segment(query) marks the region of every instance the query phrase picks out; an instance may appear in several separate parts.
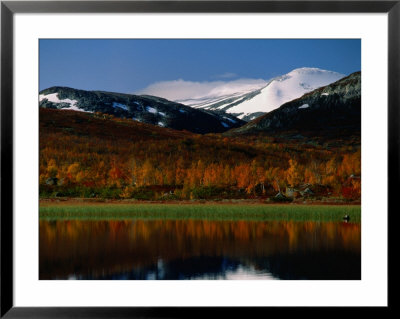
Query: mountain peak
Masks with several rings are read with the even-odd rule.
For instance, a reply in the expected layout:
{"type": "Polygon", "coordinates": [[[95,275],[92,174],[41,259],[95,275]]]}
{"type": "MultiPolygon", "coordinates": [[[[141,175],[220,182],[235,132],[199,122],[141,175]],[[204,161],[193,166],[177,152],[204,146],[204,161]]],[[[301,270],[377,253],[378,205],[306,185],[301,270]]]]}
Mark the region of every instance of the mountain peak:
{"type": "Polygon", "coordinates": [[[297,68],[287,73],[287,75],[302,74],[316,75],[317,74],[334,74],[339,75],[342,79],[345,75],[334,71],[328,70],[323,69],[314,67],[300,67],[302,68],[297,68]]]}
{"type": "Polygon", "coordinates": [[[286,74],[271,79],[264,87],[253,90],[250,92],[244,92],[221,96],[212,100],[208,100],[204,101],[200,99],[190,101],[189,105],[193,107],[202,109],[223,111],[231,114],[243,120],[248,121],[252,120],[261,115],[272,111],[287,102],[300,97],[304,94],[323,86],[328,85],[346,76],[336,72],[313,67],[301,67],[293,70],[286,74]]]}
{"type": "Polygon", "coordinates": [[[289,73],[293,72],[297,72],[301,73],[302,72],[334,72],[332,71],[331,71],[314,67],[301,67],[299,68],[294,69],[289,73]]]}

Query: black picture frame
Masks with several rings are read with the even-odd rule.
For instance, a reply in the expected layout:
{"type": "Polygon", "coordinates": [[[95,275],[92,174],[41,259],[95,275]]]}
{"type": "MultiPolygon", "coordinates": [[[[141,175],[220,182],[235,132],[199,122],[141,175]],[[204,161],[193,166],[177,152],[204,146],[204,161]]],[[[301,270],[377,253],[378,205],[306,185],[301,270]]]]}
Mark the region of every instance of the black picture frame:
{"type": "MultiPolygon", "coordinates": [[[[125,12],[196,13],[203,12],[207,13],[238,12],[254,13],[258,12],[283,13],[388,13],[388,19],[388,130],[388,229],[388,235],[393,234],[389,220],[394,213],[395,203],[399,181],[399,159],[400,127],[399,123],[400,85],[400,0],[394,1],[1,1],[1,216],[1,311],[0,316],[7,318],[101,318],[164,317],[168,318],[205,316],[207,312],[219,316],[226,316],[226,307],[213,308],[203,307],[199,308],[185,307],[117,307],[66,307],[62,308],[44,307],[23,308],[13,306],[13,17],[15,13],[116,13],[125,12]]],[[[257,310],[266,313],[272,310],[261,307],[250,308],[242,307],[234,309],[234,313],[249,318],[249,311],[257,310]]],[[[289,310],[299,316],[310,313],[306,307],[291,307],[289,310]]],[[[392,295],[388,294],[388,306],[379,309],[390,310],[392,295]]],[[[390,242],[388,236],[388,266],[391,260],[389,256],[390,242]]],[[[356,314],[348,308],[349,314],[356,314]]]]}

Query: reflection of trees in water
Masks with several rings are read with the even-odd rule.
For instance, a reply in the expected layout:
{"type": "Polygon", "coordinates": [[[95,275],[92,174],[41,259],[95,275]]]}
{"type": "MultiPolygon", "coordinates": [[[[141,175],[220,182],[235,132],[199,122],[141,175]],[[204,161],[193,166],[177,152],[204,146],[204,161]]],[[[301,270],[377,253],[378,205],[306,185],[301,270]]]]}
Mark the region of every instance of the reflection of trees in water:
{"type": "Polygon", "coordinates": [[[282,221],[271,222],[245,221],[169,220],[82,221],[75,220],[71,221],[40,221],[40,278],[64,277],[72,273],[88,276],[107,275],[117,272],[133,271],[131,268],[159,270],[156,266],[159,258],[165,262],[164,267],[178,276],[183,263],[192,264],[192,271],[204,271],[208,262],[210,270],[216,272],[222,259],[226,263],[235,264],[234,259],[263,270],[267,266],[265,262],[269,262],[269,267],[274,268],[272,264],[274,256],[301,256],[313,254],[354,253],[359,256],[361,243],[360,224],[325,222],[304,222],[282,221]],[[204,270],[196,270],[194,264],[204,270]]]}

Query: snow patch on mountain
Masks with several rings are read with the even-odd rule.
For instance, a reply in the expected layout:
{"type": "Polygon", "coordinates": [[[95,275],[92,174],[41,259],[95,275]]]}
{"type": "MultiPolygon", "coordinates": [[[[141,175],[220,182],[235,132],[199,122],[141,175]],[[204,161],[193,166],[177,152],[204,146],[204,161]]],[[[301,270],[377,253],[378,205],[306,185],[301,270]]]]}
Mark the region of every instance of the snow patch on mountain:
{"type": "Polygon", "coordinates": [[[235,94],[250,92],[266,85],[266,81],[262,79],[254,79],[242,78],[230,81],[201,81],[203,82],[188,81],[181,79],[169,81],[163,81],[154,83],[136,93],[137,94],[143,94],[157,96],[172,100],[187,105],[197,104],[207,102],[207,100],[215,99],[219,97],[235,94]]]}
{"type": "Polygon", "coordinates": [[[239,104],[235,105],[227,110],[228,113],[243,113],[239,118],[242,118],[256,112],[264,112],[266,113],[276,109],[283,104],[292,100],[300,97],[306,93],[318,88],[334,82],[344,77],[346,75],[330,71],[313,68],[299,68],[301,69],[296,69],[281,77],[276,78],[272,80],[261,90],[260,94],[255,95],[254,97],[239,104]]]}
{"type": "Polygon", "coordinates": [[[78,107],[74,105],[70,106],[72,107],[62,108],[64,110],[70,110],[84,112],[89,113],[93,113],[93,111],[88,111],[78,107]]]}
{"type": "Polygon", "coordinates": [[[58,93],[54,93],[50,94],[46,94],[48,95],[40,94],[39,97],[39,102],[44,101],[42,100],[47,100],[50,102],[57,104],[65,103],[70,105],[70,107],[64,107],[61,109],[66,110],[70,110],[84,112],[89,113],[93,113],[92,111],[88,111],[81,108],[80,108],[76,105],[78,101],[76,100],[66,99],[60,100],[58,96],[58,93]]]}
{"type": "Polygon", "coordinates": [[[237,123],[238,122],[230,118],[224,116],[225,119],[233,123],[237,123]]]}
{"type": "Polygon", "coordinates": [[[158,112],[155,108],[148,106],[147,105],[146,110],[149,112],[155,114],[159,113],[158,112]]]}
{"type": "Polygon", "coordinates": [[[39,97],[39,101],[46,99],[50,102],[59,104],[62,103],[66,103],[72,105],[70,106],[75,106],[77,102],[77,100],[66,99],[60,100],[58,97],[58,93],[51,93],[53,94],[44,95],[40,94],[39,97]]]}
{"type": "Polygon", "coordinates": [[[113,107],[116,108],[120,108],[126,110],[128,110],[128,107],[126,105],[115,102],[113,102],[113,107]]]}

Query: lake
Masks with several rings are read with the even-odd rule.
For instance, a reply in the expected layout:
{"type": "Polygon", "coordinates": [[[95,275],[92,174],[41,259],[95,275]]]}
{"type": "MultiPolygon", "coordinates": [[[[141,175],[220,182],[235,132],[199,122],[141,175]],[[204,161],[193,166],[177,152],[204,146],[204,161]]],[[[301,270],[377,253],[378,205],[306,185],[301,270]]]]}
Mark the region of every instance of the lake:
{"type": "Polygon", "coordinates": [[[141,280],[246,279],[267,280],[275,279],[326,280],[361,279],[361,224],[357,222],[327,221],[285,221],[172,219],[136,219],[119,220],[50,220],[40,219],[39,224],[39,280],[66,279],[141,280]]]}

